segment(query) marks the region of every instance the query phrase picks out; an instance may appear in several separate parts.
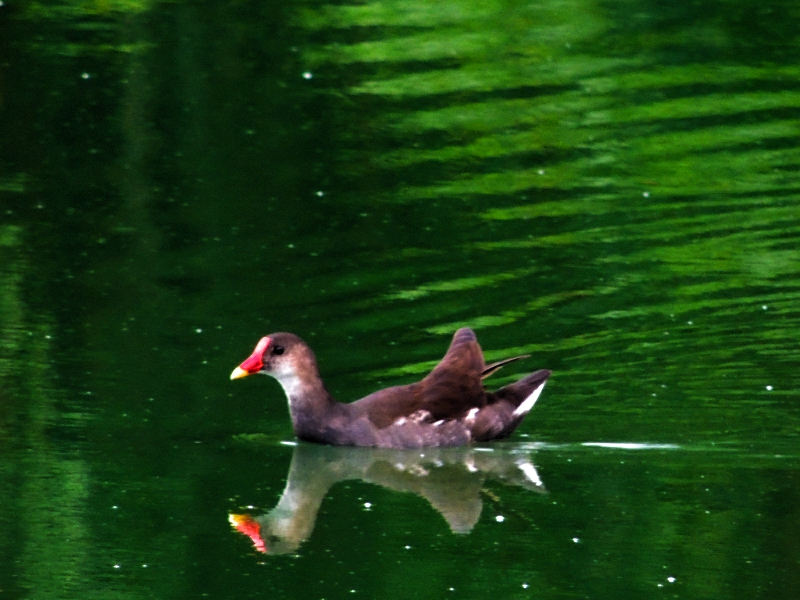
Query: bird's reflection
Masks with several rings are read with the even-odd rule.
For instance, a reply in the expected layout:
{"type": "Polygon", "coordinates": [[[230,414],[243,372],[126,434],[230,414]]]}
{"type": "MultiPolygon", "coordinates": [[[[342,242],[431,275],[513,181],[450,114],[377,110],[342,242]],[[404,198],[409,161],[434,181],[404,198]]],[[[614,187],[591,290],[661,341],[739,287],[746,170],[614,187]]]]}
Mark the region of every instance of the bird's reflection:
{"type": "Polygon", "coordinates": [[[267,513],[259,515],[230,514],[228,518],[237,531],[250,537],[256,549],[269,554],[293,553],[312,533],[319,508],[326,494],[333,485],[344,480],[360,480],[398,491],[415,493],[426,499],[445,519],[454,533],[468,533],[478,521],[482,508],[481,491],[485,482],[494,479],[542,493],[546,491],[527,450],[521,454],[519,446],[513,450],[496,446],[489,448],[469,447],[404,450],[340,447],[300,443],[295,448],[285,488],[277,505],[267,513]]]}

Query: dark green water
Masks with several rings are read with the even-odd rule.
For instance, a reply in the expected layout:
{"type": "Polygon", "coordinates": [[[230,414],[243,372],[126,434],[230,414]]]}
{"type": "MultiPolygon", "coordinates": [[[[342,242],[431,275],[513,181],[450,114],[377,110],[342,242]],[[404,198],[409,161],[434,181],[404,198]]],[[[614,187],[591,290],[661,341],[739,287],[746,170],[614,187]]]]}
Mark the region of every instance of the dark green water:
{"type": "Polygon", "coordinates": [[[663,598],[796,598],[800,590],[800,65],[800,11],[796,2],[451,2],[281,3],[129,0],[25,2],[6,0],[0,12],[0,597],[15,598],[663,598]],[[443,353],[456,327],[473,326],[490,360],[521,353],[533,355],[489,380],[498,386],[540,366],[555,371],[538,405],[511,440],[490,448],[402,453],[296,446],[280,387],[263,377],[230,383],[227,376],[266,332],[292,330],[312,343],[330,390],[343,401],[420,377],[443,353]]]}

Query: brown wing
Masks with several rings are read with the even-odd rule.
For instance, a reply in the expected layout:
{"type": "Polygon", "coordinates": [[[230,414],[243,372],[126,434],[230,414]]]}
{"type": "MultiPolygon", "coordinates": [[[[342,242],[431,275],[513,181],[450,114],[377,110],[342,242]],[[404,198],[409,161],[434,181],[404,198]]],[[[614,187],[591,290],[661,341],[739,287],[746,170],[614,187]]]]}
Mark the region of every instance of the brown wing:
{"type": "Polygon", "coordinates": [[[444,419],[461,418],[472,408],[486,406],[486,395],[481,380],[484,369],[483,354],[472,329],[464,328],[456,332],[449,348],[440,363],[420,382],[408,385],[386,388],[348,405],[346,410],[354,415],[366,415],[376,427],[383,428],[402,417],[424,418],[431,421],[444,419]],[[419,411],[428,411],[429,417],[419,411]]]}
{"type": "Polygon", "coordinates": [[[509,363],[526,358],[531,356],[527,354],[506,359],[493,363],[489,365],[485,366],[482,372],[482,379],[485,379],[493,374],[503,366],[509,363]]]}
{"type": "Polygon", "coordinates": [[[472,408],[483,407],[486,403],[486,394],[481,381],[484,368],[483,354],[473,331],[467,327],[457,330],[446,354],[437,366],[419,384],[418,395],[420,399],[420,408],[430,412],[433,420],[461,418],[472,408]]]}
{"type": "Polygon", "coordinates": [[[407,417],[417,411],[420,406],[420,399],[417,393],[418,383],[408,385],[398,386],[382,389],[352,403],[343,405],[344,409],[354,418],[365,415],[373,425],[380,429],[386,427],[402,417],[407,417]]]}

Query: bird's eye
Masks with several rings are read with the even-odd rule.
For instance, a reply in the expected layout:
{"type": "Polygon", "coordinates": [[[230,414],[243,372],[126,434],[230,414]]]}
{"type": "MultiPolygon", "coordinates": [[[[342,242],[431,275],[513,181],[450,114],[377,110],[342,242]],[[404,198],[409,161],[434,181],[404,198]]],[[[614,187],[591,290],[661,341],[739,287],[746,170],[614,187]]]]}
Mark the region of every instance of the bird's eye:
{"type": "Polygon", "coordinates": [[[275,355],[279,355],[283,354],[285,350],[283,346],[278,346],[273,347],[272,354],[275,355]]]}

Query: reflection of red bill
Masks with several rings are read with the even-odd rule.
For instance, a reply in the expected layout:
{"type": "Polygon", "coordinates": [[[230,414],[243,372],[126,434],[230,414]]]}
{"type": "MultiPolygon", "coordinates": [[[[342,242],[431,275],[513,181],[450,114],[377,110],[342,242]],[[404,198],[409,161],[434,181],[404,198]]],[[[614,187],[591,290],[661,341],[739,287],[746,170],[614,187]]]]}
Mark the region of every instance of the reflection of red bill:
{"type": "Polygon", "coordinates": [[[249,515],[245,514],[238,515],[236,514],[229,514],[229,521],[234,528],[241,533],[249,537],[252,541],[256,550],[263,553],[267,553],[266,545],[260,534],[260,524],[249,515]]]}

